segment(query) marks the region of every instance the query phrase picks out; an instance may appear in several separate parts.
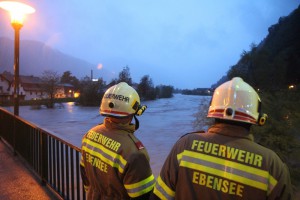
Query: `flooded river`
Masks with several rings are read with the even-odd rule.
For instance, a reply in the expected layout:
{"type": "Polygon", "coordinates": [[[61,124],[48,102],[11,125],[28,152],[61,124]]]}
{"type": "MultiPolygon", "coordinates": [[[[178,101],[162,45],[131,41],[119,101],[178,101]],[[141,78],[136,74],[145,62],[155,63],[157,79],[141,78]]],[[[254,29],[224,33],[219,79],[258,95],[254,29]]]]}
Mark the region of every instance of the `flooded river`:
{"type": "MultiPolygon", "coordinates": [[[[154,175],[157,176],[166,157],[174,144],[180,137],[186,133],[201,129],[205,129],[208,127],[203,127],[201,124],[207,113],[207,106],[211,97],[175,94],[173,98],[142,102],[142,104],[146,104],[148,107],[142,116],[138,117],[140,123],[140,127],[135,134],[142,142],[149,152],[152,167],[154,175]]],[[[31,122],[70,143],[76,146],[80,147],[82,137],[89,129],[97,124],[102,123],[103,118],[99,113],[99,107],[82,107],[70,102],[59,105],[54,109],[40,108],[42,109],[34,109],[29,106],[20,106],[20,116],[30,122],[31,122]]],[[[7,110],[13,112],[13,107],[7,108],[7,110]]]]}

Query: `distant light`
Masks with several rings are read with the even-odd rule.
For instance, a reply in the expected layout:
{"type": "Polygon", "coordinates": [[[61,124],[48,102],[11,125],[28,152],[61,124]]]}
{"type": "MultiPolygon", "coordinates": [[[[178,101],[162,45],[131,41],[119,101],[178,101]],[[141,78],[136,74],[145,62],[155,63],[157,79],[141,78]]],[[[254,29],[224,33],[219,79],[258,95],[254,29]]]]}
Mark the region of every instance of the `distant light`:
{"type": "Polygon", "coordinates": [[[74,94],[74,98],[78,98],[80,95],[80,93],[79,92],[75,92],[74,94]]]}
{"type": "Polygon", "coordinates": [[[72,90],[69,90],[69,93],[72,93],[72,90]]]}
{"type": "Polygon", "coordinates": [[[101,64],[98,64],[97,69],[101,70],[103,68],[103,64],[99,63],[101,64]]]}
{"type": "Polygon", "coordinates": [[[93,82],[97,82],[99,80],[97,79],[92,79],[93,82]]]}
{"type": "Polygon", "coordinates": [[[3,1],[1,2],[0,3],[0,8],[2,8],[5,10],[9,11],[11,16],[11,23],[14,24],[18,24],[22,25],[23,23],[25,14],[30,14],[35,12],[35,9],[30,6],[19,2],[9,1],[3,1]]]}
{"type": "Polygon", "coordinates": [[[290,89],[294,89],[296,87],[293,85],[289,85],[288,89],[289,88],[290,89]]]}

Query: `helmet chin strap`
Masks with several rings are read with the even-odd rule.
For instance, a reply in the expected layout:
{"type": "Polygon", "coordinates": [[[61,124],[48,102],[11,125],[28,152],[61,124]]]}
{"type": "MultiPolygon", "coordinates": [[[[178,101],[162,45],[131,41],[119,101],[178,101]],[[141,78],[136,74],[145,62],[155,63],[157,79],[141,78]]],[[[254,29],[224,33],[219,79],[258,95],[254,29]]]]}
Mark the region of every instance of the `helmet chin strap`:
{"type": "Polygon", "coordinates": [[[139,121],[136,116],[137,115],[134,115],[135,123],[135,130],[138,130],[139,128],[139,121]]]}
{"type": "Polygon", "coordinates": [[[136,115],[141,116],[143,113],[147,108],[147,106],[145,105],[143,106],[139,106],[138,109],[134,115],[135,123],[135,130],[138,130],[139,126],[139,121],[136,116],[136,115]]]}

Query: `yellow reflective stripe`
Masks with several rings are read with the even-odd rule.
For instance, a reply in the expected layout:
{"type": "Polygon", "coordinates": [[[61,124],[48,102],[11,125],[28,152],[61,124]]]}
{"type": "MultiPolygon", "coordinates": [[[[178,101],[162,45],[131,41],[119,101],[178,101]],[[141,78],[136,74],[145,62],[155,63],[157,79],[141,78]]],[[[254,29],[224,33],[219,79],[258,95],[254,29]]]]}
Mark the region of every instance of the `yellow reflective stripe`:
{"type": "Polygon", "coordinates": [[[125,166],[127,163],[127,161],[120,155],[106,148],[102,145],[92,141],[86,138],[82,141],[90,145],[99,149],[112,157],[112,158],[117,159],[125,166]]]}
{"type": "Polygon", "coordinates": [[[212,168],[196,164],[183,161],[182,161],[180,165],[181,166],[187,167],[195,170],[199,170],[225,178],[238,182],[266,191],[267,191],[267,185],[250,179],[245,178],[241,176],[235,175],[222,170],[219,170],[212,168]]]}
{"type": "Polygon", "coordinates": [[[180,161],[181,160],[184,153],[185,152],[181,152],[183,153],[177,154],[177,160],[180,161]]]}
{"type": "Polygon", "coordinates": [[[80,164],[81,165],[84,167],[85,167],[83,158],[82,153],[81,151],[81,155],[80,164]]]}
{"type": "Polygon", "coordinates": [[[83,150],[94,156],[95,156],[99,158],[104,162],[108,164],[113,167],[114,167],[115,164],[110,160],[106,158],[101,154],[92,150],[85,146],[83,146],[82,149],[83,150]]]}
{"type": "Polygon", "coordinates": [[[194,152],[186,151],[182,153],[187,156],[193,157],[195,159],[199,159],[199,157],[203,160],[208,161],[212,163],[216,163],[222,165],[224,165],[224,169],[226,169],[226,167],[232,167],[233,169],[229,172],[211,167],[199,164],[193,163],[188,161],[184,161],[184,159],[180,162],[180,166],[182,166],[190,168],[197,170],[197,169],[205,172],[217,175],[221,177],[236,181],[242,183],[267,191],[267,185],[264,181],[264,183],[254,180],[238,175],[234,174],[234,168],[235,168],[242,171],[248,171],[247,166],[239,164],[240,163],[235,163],[231,161],[226,160],[211,156],[204,154],[194,152]],[[198,155],[201,154],[200,156],[198,155]],[[243,168],[240,167],[242,166],[243,168]]]}
{"type": "Polygon", "coordinates": [[[266,191],[273,188],[268,188],[269,182],[272,181],[271,185],[276,185],[277,181],[266,171],[245,165],[231,161],[212,156],[196,152],[188,151],[186,150],[176,157],[181,158],[180,165],[181,166],[187,167],[192,169],[199,170],[232,180],[266,191]],[[190,161],[188,157],[192,158],[194,160],[190,161]]]}
{"type": "Polygon", "coordinates": [[[139,182],[132,184],[126,184],[124,185],[126,189],[132,189],[142,186],[140,185],[144,185],[144,184],[149,182],[153,180],[154,180],[154,176],[152,175],[147,178],[139,182]]]}
{"type": "Polygon", "coordinates": [[[82,159],[81,158],[80,165],[84,167],[85,167],[85,165],[82,159]]]}
{"type": "MultiPolygon", "coordinates": [[[[100,153],[94,150],[89,149],[88,147],[83,145],[82,148],[83,151],[85,151],[94,156],[96,156],[101,159],[101,160],[109,165],[118,169],[120,173],[123,173],[124,171],[123,167],[121,165],[117,163],[112,160],[109,159],[104,156],[100,153]]],[[[127,163],[127,161],[126,160],[122,158],[122,156],[108,150],[104,147],[102,149],[101,147],[103,146],[96,143],[86,139],[85,142],[91,146],[95,147],[99,149],[101,148],[101,150],[102,151],[106,153],[112,157],[113,159],[118,160],[122,163],[122,164],[124,167],[127,163]]]]}
{"type": "Polygon", "coordinates": [[[185,155],[186,156],[192,157],[196,159],[199,159],[199,154],[201,158],[201,160],[204,160],[222,165],[224,165],[225,162],[227,167],[228,166],[234,168],[241,169],[246,172],[255,174],[263,177],[267,177],[269,174],[267,171],[256,168],[242,164],[228,160],[212,156],[209,155],[196,152],[186,150],[182,153],[181,158],[185,155]]]}
{"type": "Polygon", "coordinates": [[[167,200],[167,198],[159,191],[161,190],[158,190],[155,186],[154,189],[153,193],[162,200],[167,200]]]}
{"type": "Polygon", "coordinates": [[[270,176],[269,181],[270,185],[269,183],[268,194],[269,195],[277,184],[278,181],[272,176],[270,176]]]}
{"type": "Polygon", "coordinates": [[[175,191],[174,191],[167,186],[161,178],[161,177],[160,175],[157,179],[157,180],[154,190],[154,194],[155,194],[162,199],[174,199],[175,195],[175,191]]]}
{"type": "Polygon", "coordinates": [[[152,190],[155,184],[155,179],[153,175],[152,173],[152,175],[145,179],[139,182],[132,184],[126,184],[124,185],[127,191],[129,196],[132,197],[137,197],[142,195],[152,190]]]}

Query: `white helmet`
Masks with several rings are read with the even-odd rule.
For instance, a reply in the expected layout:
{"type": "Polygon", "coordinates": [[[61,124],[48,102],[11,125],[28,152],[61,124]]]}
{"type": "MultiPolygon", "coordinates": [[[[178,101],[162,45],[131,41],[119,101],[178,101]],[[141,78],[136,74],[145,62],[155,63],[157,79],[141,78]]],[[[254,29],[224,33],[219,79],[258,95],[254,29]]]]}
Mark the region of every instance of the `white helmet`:
{"type": "Polygon", "coordinates": [[[250,85],[245,82],[240,77],[236,77],[231,80],[224,83],[215,89],[209,109],[207,117],[214,118],[243,122],[253,124],[264,125],[265,122],[268,115],[260,113],[261,105],[261,101],[257,93],[250,85]]]}
{"type": "Polygon", "coordinates": [[[126,83],[125,82],[121,82],[109,88],[105,93],[102,99],[100,109],[100,114],[106,116],[115,117],[119,118],[137,114],[137,115],[141,115],[146,108],[146,106],[140,106],[140,99],[138,94],[135,89],[134,89],[126,83]]]}

